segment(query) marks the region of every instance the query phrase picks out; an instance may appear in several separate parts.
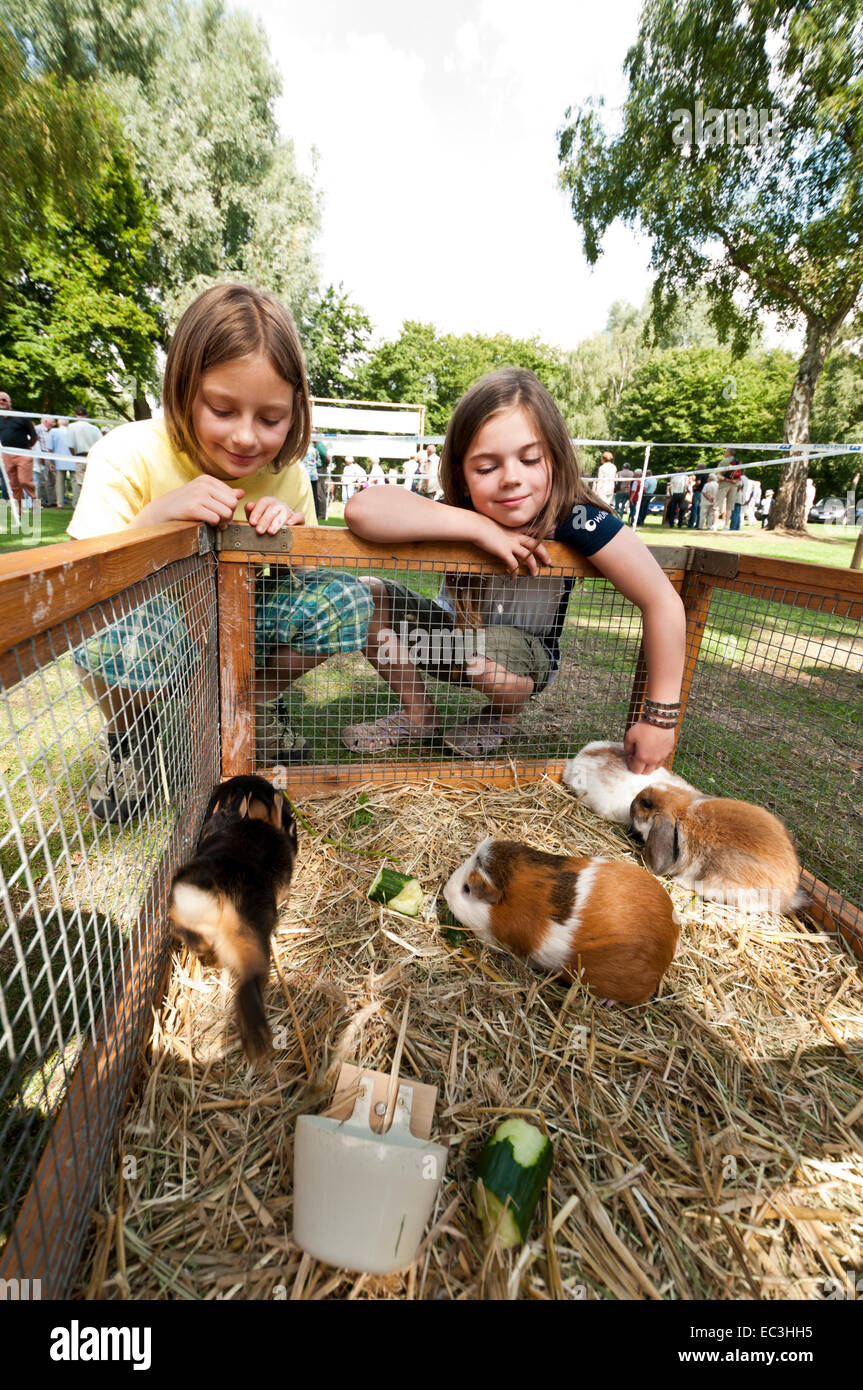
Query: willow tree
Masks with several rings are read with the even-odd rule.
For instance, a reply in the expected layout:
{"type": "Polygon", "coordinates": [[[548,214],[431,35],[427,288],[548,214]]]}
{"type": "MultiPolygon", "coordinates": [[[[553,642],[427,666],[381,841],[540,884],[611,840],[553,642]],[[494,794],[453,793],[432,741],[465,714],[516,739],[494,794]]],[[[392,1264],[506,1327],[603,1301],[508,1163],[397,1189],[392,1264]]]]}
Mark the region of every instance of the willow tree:
{"type": "MultiPolygon", "coordinates": [[[[585,254],[591,265],[598,261],[605,232],[618,218],[652,237],[652,324],[660,332],[683,296],[702,286],[719,336],[742,354],[766,310],[776,315],[782,327],[803,329],[804,345],[785,412],[784,440],[794,445],[808,445],[810,412],[819,374],[839,330],[862,300],[863,262],[863,0],[662,0],[645,0],[637,40],[624,61],[629,87],[617,129],[607,130],[601,101],[567,111],[559,137],[560,178],[582,230],[585,254]]],[[[800,449],[787,458],[771,516],[771,526],[804,526],[807,450],[800,449]]]]}

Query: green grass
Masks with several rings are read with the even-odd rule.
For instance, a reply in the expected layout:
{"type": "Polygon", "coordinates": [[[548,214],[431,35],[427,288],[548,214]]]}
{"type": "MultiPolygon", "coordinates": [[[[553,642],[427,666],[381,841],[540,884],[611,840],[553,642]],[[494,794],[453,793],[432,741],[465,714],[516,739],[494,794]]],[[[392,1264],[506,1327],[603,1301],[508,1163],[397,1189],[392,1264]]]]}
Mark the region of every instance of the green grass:
{"type": "MultiPolygon", "coordinates": [[[[23,530],[17,533],[11,531],[11,518],[7,508],[6,513],[7,530],[0,533],[0,553],[18,551],[23,551],[71,540],[65,530],[71,520],[73,508],[68,507],[59,509],[42,509],[37,519],[40,534],[38,539],[23,530]]],[[[21,516],[25,526],[29,525],[32,519],[32,513],[25,513],[21,516]]]]}

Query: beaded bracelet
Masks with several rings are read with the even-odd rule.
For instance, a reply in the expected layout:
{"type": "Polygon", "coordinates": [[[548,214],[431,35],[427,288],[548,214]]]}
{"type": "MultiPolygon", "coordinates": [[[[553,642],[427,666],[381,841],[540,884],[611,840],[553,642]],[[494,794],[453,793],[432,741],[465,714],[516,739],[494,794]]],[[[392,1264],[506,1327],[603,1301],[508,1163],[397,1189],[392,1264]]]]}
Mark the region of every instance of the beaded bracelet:
{"type": "Polygon", "coordinates": [[[677,719],[667,720],[659,719],[644,712],[641,717],[641,722],[647,723],[656,727],[668,729],[673,729],[677,727],[677,719]]]}
{"type": "Polygon", "coordinates": [[[656,701],[645,697],[642,717],[642,721],[657,727],[669,729],[674,729],[678,722],[682,707],[682,702],[672,702],[656,701]]]}

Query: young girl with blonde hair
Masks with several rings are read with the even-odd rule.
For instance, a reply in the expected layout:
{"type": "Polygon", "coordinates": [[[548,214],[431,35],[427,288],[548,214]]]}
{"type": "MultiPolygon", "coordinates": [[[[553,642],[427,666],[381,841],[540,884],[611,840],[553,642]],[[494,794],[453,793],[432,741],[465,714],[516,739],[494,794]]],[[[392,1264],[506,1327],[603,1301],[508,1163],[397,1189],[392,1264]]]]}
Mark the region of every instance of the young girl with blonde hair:
{"type": "MultiPolygon", "coordinates": [[[[68,530],[75,540],[176,520],[203,522],[224,530],[232,521],[246,519],[259,534],[276,534],[283,526],[316,525],[314,499],[307,472],[297,465],[309,447],[311,406],[303,354],[293,320],[276,297],[241,284],[222,284],[202,293],[182,315],[168,351],[163,386],[164,419],[140,421],[115,428],[91,450],[81,495],[68,530]]],[[[91,790],[90,807],[99,819],[119,822],[133,817],[159,784],[153,755],[158,732],[157,701],[183,700],[183,684],[194,660],[179,601],[165,596],[148,601],[80,646],[75,654],[85,685],[105,714],[106,728],[101,737],[105,762],[91,790]]],[[[261,761],[289,761],[306,751],[285,722],[278,699],[260,703],[256,713],[256,748],[261,761]]],[[[294,602],[296,591],[268,593],[257,635],[261,646],[278,644],[285,629],[285,605],[294,602]]],[[[364,588],[350,615],[360,619],[358,636],[347,621],[333,637],[333,651],[363,645],[362,602],[372,603],[364,588]]],[[[322,655],[286,654],[281,648],[280,670],[291,679],[322,660],[322,655]]]]}
{"type": "Polygon", "coordinates": [[[483,645],[461,665],[431,658],[423,664],[431,675],[463,681],[487,698],[481,714],[442,735],[445,746],[471,758],[495,752],[515,730],[517,717],[527,700],[553,680],[560,662],[559,642],[573,581],[540,575],[540,566],[550,564],[544,541],[550,538],[574,546],[642,612],[648,694],[641,719],[627,730],[624,741],[631,771],[651,772],[673,752],[686,638],[683,603],[648,550],[585,486],[564,420],[548,392],[531,372],[515,368],[498,371],[476,383],[456,405],[441,454],[442,504],[398,488],[354,495],[345,508],[345,521],[354,532],[372,542],[411,541],[471,542],[504,563],[510,575],[473,578],[447,576],[437,600],[428,599],[393,581],[372,579],[375,609],[368,635],[367,655],[402,703],[392,715],[343,730],[343,741],[354,751],[375,752],[440,735],[439,717],[408,650],[392,636],[401,632],[475,632],[483,645]]]}

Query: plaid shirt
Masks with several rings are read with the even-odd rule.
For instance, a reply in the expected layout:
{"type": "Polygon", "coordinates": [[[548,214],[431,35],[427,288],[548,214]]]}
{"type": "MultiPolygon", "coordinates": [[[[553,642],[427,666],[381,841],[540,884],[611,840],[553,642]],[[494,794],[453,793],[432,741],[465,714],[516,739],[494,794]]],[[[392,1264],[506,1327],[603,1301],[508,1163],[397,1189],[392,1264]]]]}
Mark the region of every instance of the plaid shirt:
{"type": "Polygon", "coordinates": [[[350,573],[324,568],[317,570],[293,570],[289,577],[273,587],[264,580],[260,582],[256,602],[256,643],[259,654],[275,643],[286,645],[303,654],[327,655],[362,650],[365,646],[374,601],[369,586],[350,573]]]}

